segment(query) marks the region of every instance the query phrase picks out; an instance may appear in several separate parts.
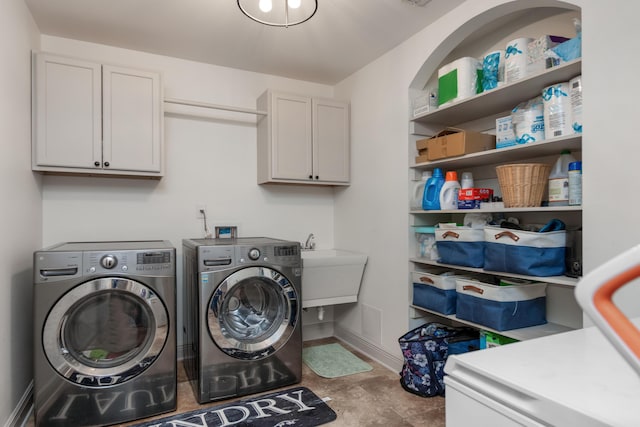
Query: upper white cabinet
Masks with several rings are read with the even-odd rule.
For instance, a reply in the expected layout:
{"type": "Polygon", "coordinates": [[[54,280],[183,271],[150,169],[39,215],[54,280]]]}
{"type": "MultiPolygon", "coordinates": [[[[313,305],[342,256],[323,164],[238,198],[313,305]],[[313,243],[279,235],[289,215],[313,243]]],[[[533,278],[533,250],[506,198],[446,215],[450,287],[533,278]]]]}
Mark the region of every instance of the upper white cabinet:
{"type": "Polygon", "coordinates": [[[267,116],[262,118],[258,124],[258,183],[286,183],[336,185],[348,185],[350,177],[349,108],[348,104],[340,101],[267,91],[257,99],[257,109],[267,111],[267,116]]]}
{"type": "Polygon", "coordinates": [[[162,117],[161,78],[159,73],[129,69],[41,53],[34,56],[32,170],[44,172],[161,177],[163,173],[162,148],[162,117]]]}

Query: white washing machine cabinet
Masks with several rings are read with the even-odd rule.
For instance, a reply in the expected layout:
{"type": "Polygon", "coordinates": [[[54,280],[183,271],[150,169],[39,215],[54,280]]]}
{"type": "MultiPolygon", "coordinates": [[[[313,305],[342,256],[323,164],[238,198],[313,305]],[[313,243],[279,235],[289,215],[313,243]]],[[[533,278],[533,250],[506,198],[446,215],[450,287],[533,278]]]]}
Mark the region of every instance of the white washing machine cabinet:
{"type": "Polygon", "coordinates": [[[300,382],[302,366],[301,299],[301,268],[300,243],[260,237],[225,239],[183,239],[184,281],[185,368],[197,399],[201,403],[237,396],[246,395],[300,382]]]}
{"type": "Polygon", "coordinates": [[[34,252],[34,383],[35,422],[37,426],[96,426],[120,423],[147,417],[176,409],[176,299],[175,250],[168,241],[72,242],[60,244],[34,252]]]}

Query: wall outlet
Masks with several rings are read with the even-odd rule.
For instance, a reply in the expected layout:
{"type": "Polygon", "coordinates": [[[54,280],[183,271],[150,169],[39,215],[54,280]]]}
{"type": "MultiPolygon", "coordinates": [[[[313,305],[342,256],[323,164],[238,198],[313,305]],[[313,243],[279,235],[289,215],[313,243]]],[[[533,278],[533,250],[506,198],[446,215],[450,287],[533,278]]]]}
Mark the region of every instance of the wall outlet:
{"type": "Polygon", "coordinates": [[[206,214],[206,205],[197,205],[196,208],[196,219],[204,219],[204,218],[206,214]]]}

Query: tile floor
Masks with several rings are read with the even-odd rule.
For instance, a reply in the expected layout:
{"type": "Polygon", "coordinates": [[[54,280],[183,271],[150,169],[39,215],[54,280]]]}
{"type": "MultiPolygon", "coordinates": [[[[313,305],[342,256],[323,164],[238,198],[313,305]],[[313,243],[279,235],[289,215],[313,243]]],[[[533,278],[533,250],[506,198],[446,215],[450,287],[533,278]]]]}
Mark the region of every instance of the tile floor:
{"type": "MultiPolygon", "coordinates": [[[[337,342],[374,367],[371,371],[333,379],[327,379],[317,375],[303,363],[302,381],[299,385],[307,387],[321,398],[329,398],[327,404],[337,413],[337,419],[326,426],[349,426],[438,427],[445,427],[445,401],[443,397],[423,398],[404,391],[399,382],[399,375],[362,354],[335,338],[327,338],[319,340],[308,341],[303,344],[307,346],[337,342]]],[[[178,363],[178,412],[186,412],[203,407],[220,405],[226,401],[213,402],[203,405],[198,404],[195,400],[191,386],[186,379],[186,375],[181,363],[178,363]]],[[[169,412],[154,418],[161,418],[174,414],[169,412]]],[[[33,427],[32,416],[25,427],[33,427]]],[[[141,422],[138,421],[121,425],[127,426],[141,422]]]]}

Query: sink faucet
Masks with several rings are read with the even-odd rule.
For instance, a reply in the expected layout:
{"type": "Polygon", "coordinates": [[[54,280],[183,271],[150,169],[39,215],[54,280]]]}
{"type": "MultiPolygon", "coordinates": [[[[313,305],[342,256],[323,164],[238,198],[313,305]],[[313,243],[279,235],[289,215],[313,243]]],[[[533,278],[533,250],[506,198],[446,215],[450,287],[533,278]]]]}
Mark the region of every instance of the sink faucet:
{"type": "Polygon", "coordinates": [[[315,249],[315,245],[314,237],[313,233],[310,233],[306,240],[302,249],[311,249],[311,250],[315,249]]]}

